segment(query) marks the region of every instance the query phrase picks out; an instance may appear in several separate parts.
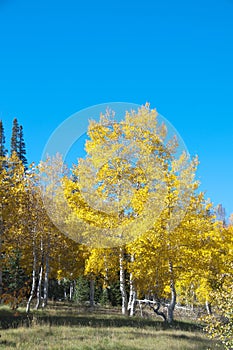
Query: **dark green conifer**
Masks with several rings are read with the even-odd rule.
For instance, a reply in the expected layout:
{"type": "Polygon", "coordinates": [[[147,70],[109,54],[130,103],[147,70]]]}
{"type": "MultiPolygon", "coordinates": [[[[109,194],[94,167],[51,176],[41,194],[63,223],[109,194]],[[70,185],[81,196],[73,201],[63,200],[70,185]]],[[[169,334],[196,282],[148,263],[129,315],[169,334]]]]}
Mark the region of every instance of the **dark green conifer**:
{"type": "Polygon", "coordinates": [[[3,124],[2,120],[0,120],[0,157],[5,157],[7,153],[7,151],[5,147],[5,136],[3,124]]]}
{"type": "Polygon", "coordinates": [[[22,162],[25,167],[27,166],[26,152],[26,148],[23,134],[23,128],[20,124],[19,128],[19,132],[18,149],[18,156],[19,158],[22,162]]]}
{"type": "Polygon", "coordinates": [[[20,125],[19,124],[16,118],[13,121],[12,133],[11,142],[11,155],[15,152],[20,160],[21,160],[25,168],[27,167],[26,150],[24,138],[23,133],[23,127],[20,125]]]}
{"type": "Polygon", "coordinates": [[[17,120],[16,117],[13,121],[12,133],[11,140],[11,155],[15,152],[18,156],[18,146],[19,130],[19,125],[17,120]]]}

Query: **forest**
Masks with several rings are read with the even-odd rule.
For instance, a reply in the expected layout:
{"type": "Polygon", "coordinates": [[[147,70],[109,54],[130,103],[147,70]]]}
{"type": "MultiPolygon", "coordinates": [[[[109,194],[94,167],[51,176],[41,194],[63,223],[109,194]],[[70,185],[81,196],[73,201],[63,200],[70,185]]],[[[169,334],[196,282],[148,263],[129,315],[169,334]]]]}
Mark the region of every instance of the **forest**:
{"type": "Polygon", "coordinates": [[[22,125],[14,118],[9,152],[6,146],[3,121],[0,121],[0,297],[2,305],[8,305],[13,311],[23,306],[28,315],[34,310],[45,310],[50,302],[68,302],[94,308],[98,305],[120,308],[122,314],[130,318],[144,313],[146,307],[165,324],[172,325],[175,321],[175,311],[180,309],[196,313],[205,323],[206,332],[221,342],[228,349],[233,349],[233,215],[226,219],[222,204],[214,206],[199,189],[199,183],[195,177],[198,165],[198,157],[191,158],[186,154],[177,152],[179,147],[176,138],[168,138],[166,126],[157,124],[157,112],[145,106],[138,110],[126,113],[124,120],[116,122],[112,113],[101,115],[99,122],[90,121],[85,146],[86,158],[78,159],[70,170],[60,154],[50,155],[38,164],[28,164],[22,125]]]}

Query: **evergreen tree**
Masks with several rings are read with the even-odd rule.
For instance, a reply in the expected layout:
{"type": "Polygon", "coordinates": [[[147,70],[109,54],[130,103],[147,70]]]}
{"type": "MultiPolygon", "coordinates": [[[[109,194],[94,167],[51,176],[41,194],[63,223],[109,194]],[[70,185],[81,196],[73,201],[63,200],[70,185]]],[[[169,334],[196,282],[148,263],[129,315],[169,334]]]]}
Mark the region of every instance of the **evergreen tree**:
{"type": "Polygon", "coordinates": [[[6,148],[5,147],[5,137],[3,123],[1,119],[0,122],[0,157],[5,157],[7,152],[6,148]]]}
{"type": "Polygon", "coordinates": [[[19,132],[18,149],[18,156],[19,158],[22,162],[25,167],[26,167],[27,163],[26,154],[26,148],[24,139],[23,134],[23,128],[20,124],[19,128],[19,132]]]}
{"type": "Polygon", "coordinates": [[[19,124],[16,118],[13,121],[12,133],[11,142],[11,155],[15,152],[20,160],[21,160],[25,168],[26,168],[27,164],[26,154],[26,150],[25,143],[23,135],[23,127],[20,125],[19,124]]]}
{"type": "Polygon", "coordinates": [[[90,288],[88,279],[84,276],[83,277],[82,275],[77,278],[73,299],[78,303],[82,303],[81,304],[89,300],[89,298],[90,288]]]}
{"type": "Polygon", "coordinates": [[[12,156],[14,152],[18,155],[18,143],[19,129],[19,125],[17,120],[16,117],[13,121],[12,133],[11,140],[11,156],[12,156]]]}

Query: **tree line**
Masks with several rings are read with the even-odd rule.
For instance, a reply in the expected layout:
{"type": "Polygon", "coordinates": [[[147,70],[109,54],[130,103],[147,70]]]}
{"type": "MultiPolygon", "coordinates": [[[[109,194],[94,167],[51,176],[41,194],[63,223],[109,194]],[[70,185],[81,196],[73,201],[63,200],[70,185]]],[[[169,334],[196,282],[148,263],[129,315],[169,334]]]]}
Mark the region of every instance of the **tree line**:
{"type": "MultiPolygon", "coordinates": [[[[15,153],[24,166],[27,167],[28,161],[27,163],[26,152],[26,147],[24,139],[23,130],[23,126],[19,124],[17,118],[14,118],[12,128],[11,140],[10,145],[10,154],[11,156],[15,153]]],[[[4,128],[2,120],[0,120],[0,157],[5,157],[8,153],[8,151],[5,146],[5,135],[4,128]]]]}
{"type": "Polygon", "coordinates": [[[37,165],[28,166],[22,128],[15,119],[13,123],[10,155],[6,151],[3,124],[0,122],[0,193],[1,197],[0,218],[0,292],[1,302],[10,303],[13,308],[24,302],[29,313],[32,303],[35,308],[46,307],[49,298],[55,298],[58,290],[63,290],[67,299],[81,298],[82,290],[88,290],[91,305],[100,300],[114,304],[121,303],[122,313],[134,316],[137,305],[149,304],[156,314],[169,323],[173,321],[176,304],[192,308],[204,306],[214,326],[212,310],[222,306],[217,297],[223,290],[231,294],[232,276],[232,243],[233,224],[231,219],[227,225],[220,206],[216,209],[203,195],[195,178],[198,162],[197,157],[191,160],[183,153],[177,156],[177,139],[167,139],[166,127],[157,124],[157,112],[144,107],[135,112],[127,113],[123,122],[116,122],[111,115],[101,116],[99,122],[90,122],[86,144],[86,158],[78,160],[71,171],[67,170],[60,155],[53,156],[37,165]]]}

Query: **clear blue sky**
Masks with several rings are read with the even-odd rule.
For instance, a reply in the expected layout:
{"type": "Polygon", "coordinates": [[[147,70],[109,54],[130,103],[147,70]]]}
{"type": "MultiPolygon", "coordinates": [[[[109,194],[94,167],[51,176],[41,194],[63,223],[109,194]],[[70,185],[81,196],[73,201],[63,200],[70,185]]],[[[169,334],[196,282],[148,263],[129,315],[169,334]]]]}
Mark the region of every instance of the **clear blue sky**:
{"type": "Polygon", "coordinates": [[[233,35],[233,0],[172,0],[116,1],[42,0],[38,1],[20,0],[0,0],[0,117],[3,121],[8,139],[12,121],[15,116],[23,126],[29,161],[39,162],[44,146],[52,131],[65,119],[81,109],[97,104],[110,101],[119,101],[143,104],[147,101],[171,122],[180,133],[192,155],[198,154],[200,159],[198,177],[202,183],[201,189],[206,191],[215,204],[222,203],[229,215],[233,210],[233,35]]]}

